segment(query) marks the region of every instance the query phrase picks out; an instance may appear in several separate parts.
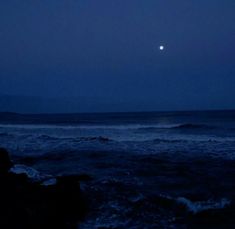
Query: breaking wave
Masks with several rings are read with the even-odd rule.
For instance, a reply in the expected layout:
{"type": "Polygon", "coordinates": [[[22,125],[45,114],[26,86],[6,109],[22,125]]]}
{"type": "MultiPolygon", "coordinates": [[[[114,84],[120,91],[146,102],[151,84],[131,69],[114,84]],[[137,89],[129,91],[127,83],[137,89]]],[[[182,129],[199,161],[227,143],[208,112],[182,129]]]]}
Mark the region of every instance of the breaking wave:
{"type": "Polygon", "coordinates": [[[175,198],[168,196],[163,195],[159,195],[159,196],[155,198],[155,202],[161,206],[162,207],[168,207],[173,206],[176,204],[184,207],[188,212],[193,214],[197,214],[204,211],[213,210],[218,210],[223,209],[230,206],[232,202],[232,201],[226,198],[222,198],[217,200],[213,200],[209,199],[210,200],[196,201],[191,201],[190,199],[183,197],[179,197],[175,198]]]}
{"type": "Polygon", "coordinates": [[[106,142],[113,141],[113,140],[107,137],[101,136],[96,136],[80,137],[57,137],[46,135],[40,135],[35,137],[38,138],[36,139],[47,141],[65,140],[70,140],[76,142],[90,142],[88,141],[94,142],[92,141],[106,142]]]}
{"type": "Polygon", "coordinates": [[[93,141],[106,142],[113,141],[113,140],[107,137],[99,136],[97,137],[82,137],[76,138],[72,141],[80,141],[78,142],[83,141],[93,141]]]}
{"type": "Polygon", "coordinates": [[[173,129],[171,130],[178,129],[212,129],[216,128],[215,126],[211,126],[202,124],[183,123],[184,124],[167,125],[157,125],[141,127],[137,128],[138,130],[147,131],[153,131],[161,129],[173,129]]]}
{"type": "Polygon", "coordinates": [[[185,206],[188,211],[194,214],[196,214],[203,211],[217,209],[222,209],[230,205],[231,203],[231,201],[226,198],[223,198],[217,201],[210,200],[204,201],[198,201],[194,202],[188,199],[183,197],[180,197],[176,199],[176,202],[185,206]]]}
{"type": "Polygon", "coordinates": [[[213,129],[216,127],[202,124],[197,124],[187,123],[185,124],[181,124],[172,128],[177,129],[213,129]]]}

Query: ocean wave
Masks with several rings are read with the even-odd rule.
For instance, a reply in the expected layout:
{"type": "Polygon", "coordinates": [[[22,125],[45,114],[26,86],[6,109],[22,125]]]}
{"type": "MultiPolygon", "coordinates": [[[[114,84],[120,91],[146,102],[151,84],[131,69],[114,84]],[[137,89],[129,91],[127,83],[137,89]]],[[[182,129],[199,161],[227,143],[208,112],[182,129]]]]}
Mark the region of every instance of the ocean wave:
{"type": "Polygon", "coordinates": [[[210,200],[195,201],[191,201],[190,199],[183,197],[179,197],[175,198],[170,196],[164,195],[160,195],[154,198],[154,202],[161,206],[162,207],[166,208],[170,207],[175,206],[175,204],[179,205],[184,207],[187,212],[194,214],[198,214],[198,213],[210,210],[216,210],[223,209],[230,206],[232,202],[232,201],[226,198],[222,198],[218,200],[214,200],[208,199],[210,200]]]}
{"type": "Polygon", "coordinates": [[[231,203],[231,201],[226,198],[223,198],[217,201],[210,200],[204,201],[198,201],[194,202],[184,197],[180,197],[176,199],[176,202],[185,206],[188,211],[194,214],[196,214],[203,211],[217,209],[222,209],[230,205],[231,203]]]}
{"type": "Polygon", "coordinates": [[[13,135],[5,132],[1,132],[3,133],[0,133],[0,137],[12,137],[13,135]]]}
{"type": "Polygon", "coordinates": [[[157,143],[233,143],[235,142],[235,138],[233,137],[220,137],[208,136],[202,137],[186,136],[187,135],[180,137],[171,139],[163,138],[158,138],[145,141],[147,142],[156,144],[157,143]]]}
{"type": "Polygon", "coordinates": [[[155,143],[175,143],[186,142],[189,140],[179,139],[165,139],[155,138],[157,139],[153,139],[152,142],[155,143]]]}
{"type": "Polygon", "coordinates": [[[57,140],[61,138],[59,138],[47,135],[39,135],[38,137],[37,135],[37,139],[42,140],[57,140]]]}
{"type": "Polygon", "coordinates": [[[78,137],[58,137],[47,135],[40,135],[35,137],[39,140],[50,141],[56,140],[54,141],[59,140],[67,140],[75,142],[87,142],[85,141],[90,142],[88,141],[94,142],[92,141],[106,142],[113,141],[113,140],[107,137],[103,136],[94,136],[78,137]]]}
{"type": "Polygon", "coordinates": [[[113,140],[107,137],[101,136],[96,137],[96,136],[94,137],[82,137],[76,138],[72,141],[81,142],[79,141],[83,142],[81,141],[89,141],[87,142],[92,141],[106,142],[113,141],[113,140]]]}
{"type": "Polygon", "coordinates": [[[144,126],[137,128],[137,130],[144,131],[157,131],[163,129],[173,129],[171,130],[178,129],[212,129],[216,128],[215,126],[211,126],[203,124],[184,123],[182,124],[177,124],[161,125],[144,126]]]}
{"type": "Polygon", "coordinates": [[[194,129],[198,128],[203,129],[212,129],[216,128],[215,126],[211,126],[203,124],[185,123],[172,123],[168,124],[158,123],[155,123],[151,124],[116,124],[112,125],[108,124],[107,125],[87,124],[88,125],[80,124],[76,124],[72,125],[70,124],[66,125],[54,124],[0,124],[0,128],[29,129],[44,129],[42,130],[51,129],[69,130],[80,129],[78,130],[86,129],[91,130],[96,129],[100,130],[98,129],[104,130],[102,129],[113,130],[135,130],[148,131],[152,131],[162,129],[194,129]]]}
{"type": "Polygon", "coordinates": [[[10,169],[10,173],[11,172],[15,174],[26,174],[29,179],[33,182],[41,182],[52,178],[52,176],[51,175],[43,174],[39,172],[35,169],[22,164],[16,164],[10,169]]]}
{"type": "Polygon", "coordinates": [[[186,124],[181,124],[172,128],[177,129],[213,129],[216,127],[212,126],[211,126],[203,124],[199,124],[185,123],[186,124]]]}

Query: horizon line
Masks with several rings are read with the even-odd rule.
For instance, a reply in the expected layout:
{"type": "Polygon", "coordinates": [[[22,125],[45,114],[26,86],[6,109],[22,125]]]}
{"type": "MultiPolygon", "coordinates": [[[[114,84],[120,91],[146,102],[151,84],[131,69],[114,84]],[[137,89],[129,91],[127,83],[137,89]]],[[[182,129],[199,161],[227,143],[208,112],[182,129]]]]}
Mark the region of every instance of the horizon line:
{"type": "Polygon", "coordinates": [[[213,109],[194,109],[186,110],[188,109],[176,110],[159,110],[141,111],[111,111],[93,112],[39,112],[35,113],[31,112],[27,113],[28,112],[23,113],[19,112],[5,111],[0,111],[0,114],[5,114],[24,115],[56,115],[81,114],[116,114],[137,113],[154,113],[179,112],[212,112],[231,111],[235,111],[235,108],[231,109],[215,109],[211,108],[213,109]]]}

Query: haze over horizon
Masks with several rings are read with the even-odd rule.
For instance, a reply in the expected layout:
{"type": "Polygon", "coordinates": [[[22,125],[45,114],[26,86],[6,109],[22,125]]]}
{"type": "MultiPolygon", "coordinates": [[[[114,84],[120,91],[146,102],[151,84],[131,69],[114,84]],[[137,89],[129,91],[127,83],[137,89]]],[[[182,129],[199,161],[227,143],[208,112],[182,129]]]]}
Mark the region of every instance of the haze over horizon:
{"type": "Polygon", "coordinates": [[[129,0],[124,1],[104,0],[86,0],[77,1],[73,0],[29,1],[10,0],[0,2],[0,111],[44,113],[49,112],[90,112],[186,110],[235,109],[235,44],[235,1],[205,0],[194,1],[182,0],[177,1],[171,0],[160,1],[154,0],[145,1],[129,0]]]}

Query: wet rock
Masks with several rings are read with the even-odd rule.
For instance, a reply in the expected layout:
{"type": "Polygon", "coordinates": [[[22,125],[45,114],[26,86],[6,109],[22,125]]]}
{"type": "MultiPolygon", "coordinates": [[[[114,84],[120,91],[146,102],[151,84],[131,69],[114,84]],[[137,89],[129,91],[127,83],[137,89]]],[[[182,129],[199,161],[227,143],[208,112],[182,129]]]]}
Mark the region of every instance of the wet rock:
{"type": "Polygon", "coordinates": [[[7,173],[8,171],[12,166],[13,165],[9,157],[7,150],[3,148],[0,148],[0,171],[1,175],[3,173],[7,173]]]}
{"type": "MultiPolygon", "coordinates": [[[[71,181],[73,178],[74,180],[83,181],[89,181],[93,180],[93,177],[88,174],[87,174],[83,173],[85,174],[71,175],[70,175],[66,177],[70,177],[71,181]]],[[[63,178],[65,176],[62,176],[62,180],[63,178]]]]}

